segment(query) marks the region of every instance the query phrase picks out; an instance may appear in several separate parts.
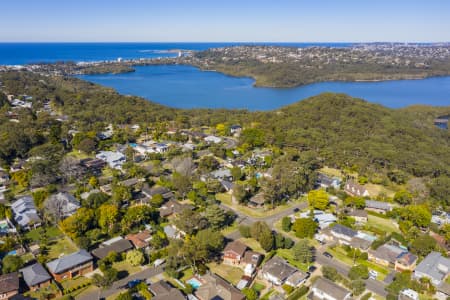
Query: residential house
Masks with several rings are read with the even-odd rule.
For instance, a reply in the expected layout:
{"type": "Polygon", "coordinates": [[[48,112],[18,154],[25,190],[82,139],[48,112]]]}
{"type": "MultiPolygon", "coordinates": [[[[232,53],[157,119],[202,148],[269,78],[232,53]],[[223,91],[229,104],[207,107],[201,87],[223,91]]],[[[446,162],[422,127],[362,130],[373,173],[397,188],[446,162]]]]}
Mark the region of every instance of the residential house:
{"type": "Polygon", "coordinates": [[[106,161],[101,159],[95,158],[87,158],[80,161],[80,165],[84,167],[90,172],[95,175],[100,175],[102,171],[103,168],[107,165],[106,161]]]}
{"type": "Polygon", "coordinates": [[[220,182],[222,186],[227,192],[232,194],[234,187],[234,183],[231,182],[226,180],[221,180],[220,182]]]}
{"type": "Polygon", "coordinates": [[[13,273],[5,274],[0,276],[0,299],[10,299],[15,296],[19,294],[19,279],[18,274],[19,273],[15,272],[13,273]]]}
{"type": "Polygon", "coordinates": [[[162,280],[157,282],[150,285],[148,289],[152,293],[154,297],[153,296],[152,300],[164,300],[168,299],[173,300],[185,300],[186,298],[179,290],[171,286],[168,282],[162,280]]]}
{"type": "Polygon", "coordinates": [[[308,277],[308,274],[302,271],[298,270],[286,279],[285,284],[295,288],[299,286],[303,283],[305,282],[308,277]]]}
{"type": "Polygon", "coordinates": [[[392,206],[390,203],[372,200],[366,200],[365,203],[365,209],[371,211],[373,211],[379,213],[384,214],[392,210],[392,206]]]}
{"type": "Polygon", "coordinates": [[[31,291],[34,291],[39,289],[50,285],[52,278],[45,268],[39,263],[34,264],[26,267],[19,270],[25,282],[31,291]]]}
{"type": "Polygon", "coordinates": [[[138,249],[144,249],[148,247],[149,247],[151,239],[152,239],[152,233],[148,230],[144,230],[134,234],[128,234],[125,238],[131,242],[137,250],[138,249]]]}
{"type": "Polygon", "coordinates": [[[174,197],[173,192],[171,192],[168,188],[160,186],[154,186],[150,188],[148,185],[149,184],[144,184],[144,186],[141,191],[144,196],[150,199],[151,199],[156,195],[161,195],[166,201],[174,197]]]}
{"type": "Polygon", "coordinates": [[[71,279],[79,275],[83,275],[89,273],[93,271],[93,258],[86,250],[82,249],[69,255],[65,255],[57,259],[50,261],[46,265],[51,274],[56,281],[60,282],[65,279],[71,279]]]}
{"type": "Polygon", "coordinates": [[[40,226],[42,221],[38,214],[32,196],[22,196],[18,200],[11,204],[11,208],[13,212],[15,221],[21,228],[26,229],[36,228],[36,227],[40,226]]]}
{"type": "Polygon", "coordinates": [[[100,191],[107,195],[112,196],[112,185],[110,184],[106,184],[101,186],[100,187],[100,191]]]}
{"type": "Polygon", "coordinates": [[[340,224],[336,224],[336,225],[332,227],[330,233],[337,239],[340,244],[343,244],[350,245],[351,241],[357,234],[357,232],[350,228],[342,225],[340,224]]]}
{"type": "Polygon", "coordinates": [[[445,238],[445,237],[434,232],[430,231],[429,235],[435,240],[439,247],[440,247],[446,251],[448,256],[450,255],[450,246],[447,242],[445,238]]]}
{"type": "Polygon", "coordinates": [[[444,130],[448,129],[449,119],[450,121],[450,115],[446,115],[448,116],[441,116],[435,119],[434,120],[434,124],[437,128],[444,129],[444,130]]]}
{"type": "Polygon", "coordinates": [[[244,266],[244,275],[250,277],[252,277],[255,273],[256,269],[262,261],[263,255],[257,252],[251,250],[247,250],[244,255],[240,262],[241,266],[244,266]]]}
{"type": "Polygon", "coordinates": [[[344,187],[344,191],[351,196],[360,197],[366,197],[370,196],[369,192],[367,191],[365,187],[362,186],[351,180],[350,180],[348,181],[347,181],[344,187]]]}
{"type": "MultiPolygon", "coordinates": [[[[325,213],[324,211],[320,210],[314,210],[313,213],[313,217],[314,221],[318,223],[320,229],[324,229],[328,227],[332,224],[336,222],[337,220],[336,216],[330,213],[325,213]]],[[[304,212],[299,214],[300,218],[309,218],[310,216],[310,212],[304,212]]],[[[294,223],[296,218],[294,214],[294,218],[292,220],[294,223]]]]}
{"type": "Polygon", "coordinates": [[[399,272],[408,271],[413,272],[416,267],[416,265],[418,258],[417,256],[409,252],[403,252],[397,257],[394,265],[394,269],[399,272]]]}
{"type": "Polygon", "coordinates": [[[340,187],[341,181],[338,177],[331,177],[325,174],[321,173],[319,173],[317,177],[316,186],[324,188],[328,188],[331,187],[337,189],[341,188],[340,187]]]}
{"type": "Polygon", "coordinates": [[[450,284],[446,282],[443,282],[437,286],[437,291],[435,295],[437,299],[442,300],[440,299],[444,300],[449,299],[450,295],[450,284]]]}
{"type": "Polygon", "coordinates": [[[450,223],[450,213],[444,212],[434,212],[431,219],[431,223],[433,223],[439,226],[445,225],[450,223]]]}
{"type": "Polygon", "coordinates": [[[0,185],[4,185],[8,183],[10,179],[8,174],[5,170],[0,167],[0,185]]]}
{"type": "Polygon", "coordinates": [[[160,216],[163,217],[167,217],[173,215],[177,215],[181,213],[185,210],[192,210],[195,208],[191,205],[187,204],[183,204],[176,200],[171,199],[162,205],[159,211],[160,211],[160,216]]]}
{"type": "Polygon", "coordinates": [[[266,201],[265,196],[263,192],[260,192],[249,199],[248,206],[255,208],[260,208],[264,207],[265,201],[266,201]]]}
{"type": "Polygon", "coordinates": [[[350,246],[353,248],[358,249],[362,251],[367,252],[374,240],[371,236],[369,237],[364,233],[358,232],[357,235],[352,238],[350,242],[350,246]]]}
{"type": "Polygon", "coordinates": [[[2,219],[4,220],[0,220],[0,235],[5,235],[18,233],[16,229],[9,219],[2,219]]]}
{"type": "Polygon", "coordinates": [[[223,140],[219,137],[215,137],[217,136],[208,135],[210,136],[207,136],[203,139],[208,143],[214,143],[216,144],[221,142],[223,140]]]}
{"type": "MultiPolygon", "coordinates": [[[[351,292],[346,289],[327,279],[320,276],[313,284],[311,289],[312,299],[338,300],[344,300],[351,299],[351,292]]],[[[307,297],[310,298],[310,296],[307,297]]]]}
{"type": "Polygon", "coordinates": [[[366,212],[368,211],[355,209],[349,212],[348,215],[349,216],[355,219],[355,222],[358,224],[363,224],[367,223],[368,219],[368,213],[366,212]]]}
{"type": "Polygon", "coordinates": [[[114,252],[118,254],[126,253],[128,251],[133,249],[134,248],[132,243],[127,239],[123,239],[121,236],[118,237],[110,240],[110,242],[107,241],[101,244],[98,248],[94,249],[91,253],[96,259],[100,260],[108,256],[109,253],[114,252]]]}
{"type": "Polygon", "coordinates": [[[232,181],[233,179],[231,172],[229,169],[218,169],[220,170],[216,170],[210,173],[210,177],[219,180],[223,180],[232,181]]]}
{"type": "Polygon", "coordinates": [[[200,300],[211,300],[215,299],[226,300],[245,300],[246,298],[238,289],[228,282],[215,274],[207,274],[202,276],[202,283],[195,292],[195,296],[200,300]]]}
{"type": "Polygon", "coordinates": [[[280,285],[284,284],[287,279],[299,270],[289,264],[283,259],[277,256],[275,256],[266,262],[262,268],[261,274],[263,278],[276,285],[280,285]]]}
{"type": "Polygon", "coordinates": [[[229,242],[226,246],[223,252],[223,262],[224,264],[233,265],[239,265],[241,262],[247,249],[247,246],[241,242],[236,240],[236,241],[229,242]]]}
{"type": "Polygon", "coordinates": [[[164,230],[164,232],[168,238],[176,239],[180,239],[184,237],[185,235],[185,233],[181,231],[173,225],[166,225],[163,230],[164,230]]]}
{"type": "Polygon", "coordinates": [[[368,250],[368,260],[387,267],[394,267],[396,271],[413,271],[415,267],[418,258],[404,248],[395,245],[389,244],[385,244],[374,250],[368,250]]]}
{"type": "Polygon", "coordinates": [[[419,300],[419,294],[415,291],[411,289],[404,289],[399,292],[398,300],[419,300]]]}
{"type": "Polygon", "coordinates": [[[241,133],[242,129],[243,128],[239,125],[235,124],[235,125],[230,126],[230,133],[233,134],[237,134],[241,133]]]}
{"type": "Polygon", "coordinates": [[[417,279],[421,279],[419,278],[425,277],[429,278],[434,285],[437,286],[441,284],[447,278],[450,273],[450,259],[443,257],[441,253],[437,252],[432,252],[426,256],[425,259],[420,262],[415,269],[413,278],[417,279]]]}
{"type": "Polygon", "coordinates": [[[81,206],[78,200],[72,195],[66,192],[61,192],[52,195],[49,197],[49,201],[56,201],[53,203],[58,203],[57,205],[60,211],[59,212],[61,218],[65,218],[70,216],[74,214],[81,206]]]}
{"type": "Polygon", "coordinates": [[[120,152],[116,151],[100,151],[95,157],[104,161],[108,164],[110,168],[117,169],[121,170],[123,164],[126,160],[126,158],[124,154],[120,152]]]}

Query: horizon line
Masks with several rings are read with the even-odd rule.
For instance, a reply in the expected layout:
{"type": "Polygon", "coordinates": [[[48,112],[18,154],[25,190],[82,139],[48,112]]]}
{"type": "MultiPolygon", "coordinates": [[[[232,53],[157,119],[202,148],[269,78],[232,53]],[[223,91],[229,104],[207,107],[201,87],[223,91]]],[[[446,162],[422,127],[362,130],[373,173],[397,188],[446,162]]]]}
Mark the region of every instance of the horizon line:
{"type": "Polygon", "coordinates": [[[131,44],[136,43],[157,43],[161,44],[168,43],[244,43],[257,44],[266,43],[289,44],[327,44],[331,43],[338,44],[368,44],[383,43],[390,44],[388,43],[409,44],[446,44],[450,43],[450,41],[0,41],[0,44],[29,43],[64,43],[68,44],[79,43],[121,43],[127,43],[131,44]]]}

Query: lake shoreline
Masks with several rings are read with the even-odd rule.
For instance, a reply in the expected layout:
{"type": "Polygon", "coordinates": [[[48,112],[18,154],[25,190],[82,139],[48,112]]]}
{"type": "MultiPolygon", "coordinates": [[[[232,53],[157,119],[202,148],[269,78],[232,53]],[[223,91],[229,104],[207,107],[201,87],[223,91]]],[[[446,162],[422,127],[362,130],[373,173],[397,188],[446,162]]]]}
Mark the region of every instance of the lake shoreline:
{"type": "Polygon", "coordinates": [[[401,108],[413,105],[448,106],[450,102],[450,76],[438,76],[421,79],[370,81],[348,82],[320,82],[293,88],[276,88],[255,86],[255,80],[250,77],[243,77],[226,74],[216,71],[205,71],[196,66],[181,64],[138,66],[133,73],[89,75],[75,76],[81,79],[111,88],[122,94],[139,96],[151,101],[174,108],[187,109],[205,108],[210,109],[221,109],[273,110],[324,92],[343,93],[391,108],[401,108]]]}

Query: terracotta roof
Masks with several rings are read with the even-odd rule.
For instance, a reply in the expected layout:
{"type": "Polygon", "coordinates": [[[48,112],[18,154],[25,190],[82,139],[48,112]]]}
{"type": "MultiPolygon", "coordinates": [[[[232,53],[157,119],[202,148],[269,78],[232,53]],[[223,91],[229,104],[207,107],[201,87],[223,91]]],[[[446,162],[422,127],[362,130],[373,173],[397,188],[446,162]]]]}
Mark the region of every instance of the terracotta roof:
{"type": "Polygon", "coordinates": [[[126,237],[126,239],[130,240],[136,248],[144,248],[148,246],[149,246],[149,240],[150,240],[152,236],[150,232],[151,231],[145,230],[135,234],[128,234],[126,237]]]}
{"type": "Polygon", "coordinates": [[[7,274],[0,276],[0,292],[1,294],[10,292],[15,291],[19,289],[19,279],[18,274],[19,273],[16,272],[7,274]]]}
{"type": "Polygon", "coordinates": [[[224,254],[226,252],[233,252],[238,255],[242,257],[243,257],[247,247],[246,245],[239,241],[234,241],[227,244],[224,250],[224,254]]]}

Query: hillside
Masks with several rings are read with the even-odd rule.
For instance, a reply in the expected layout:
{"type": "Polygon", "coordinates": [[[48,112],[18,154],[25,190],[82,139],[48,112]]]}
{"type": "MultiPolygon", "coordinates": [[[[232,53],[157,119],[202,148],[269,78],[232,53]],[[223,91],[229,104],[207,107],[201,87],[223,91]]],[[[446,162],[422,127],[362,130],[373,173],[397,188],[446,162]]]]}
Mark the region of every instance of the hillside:
{"type": "Polygon", "coordinates": [[[112,89],[106,88],[73,78],[51,77],[43,77],[26,72],[5,74],[1,76],[6,90],[11,93],[24,89],[38,99],[51,99],[53,107],[73,120],[79,130],[88,130],[101,127],[107,124],[141,124],[147,126],[161,128],[167,126],[182,128],[206,126],[215,126],[219,123],[233,124],[238,123],[247,128],[256,125],[262,132],[266,145],[275,145],[282,148],[291,147],[314,153],[328,165],[343,168],[351,168],[367,174],[386,174],[396,169],[417,176],[437,176],[442,173],[450,175],[450,145],[449,132],[435,128],[432,122],[433,117],[450,113],[450,107],[413,107],[396,110],[374,104],[342,94],[322,94],[276,110],[267,112],[250,112],[243,110],[214,110],[210,109],[184,110],[169,108],[137,97],[120,95],[112,89]]]}

